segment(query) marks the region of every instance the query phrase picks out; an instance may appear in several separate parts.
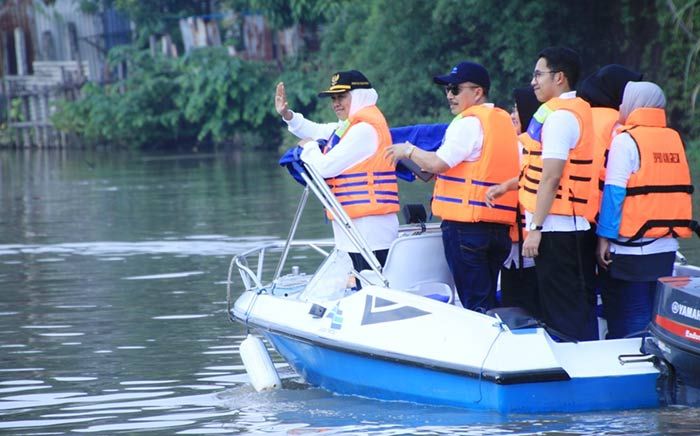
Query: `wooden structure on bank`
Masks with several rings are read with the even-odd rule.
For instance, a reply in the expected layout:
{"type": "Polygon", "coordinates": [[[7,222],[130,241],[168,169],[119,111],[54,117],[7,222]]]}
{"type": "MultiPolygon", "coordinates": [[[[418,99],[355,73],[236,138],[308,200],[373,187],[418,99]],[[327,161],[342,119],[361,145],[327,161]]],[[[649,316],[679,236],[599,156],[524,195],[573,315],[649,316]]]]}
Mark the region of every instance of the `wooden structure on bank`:
{"type": "Polygon", "coordinates": [[[96,13],[83,13],[74,0],[57,0],[50,2],[35,0],[0,0],[0,106],[0,127],[5,126],[5,142],[9,133],[11,145],[18,147],[62,147],[78,144],[75,140],[59,133],[51,124],[51,117],[55,111],[56,102],[60,100],[75,100],[80,98],[80,89],[87,80],[102,83],[109,80],[110,72],[105,66],[106,53],[114,46],[130,42],[131,25],[127,19],[112,8],[107,8],[96,13]]]}
{"type": "Polygon", "coordinates": [[[86,62],[79,63],[75,61],[35,61],[33,65],[34,75],[23,75],[7,76],[3,78],[1,94],[5,96],[8,107],[7,112],[7,126],[13,136],[12,141],[15,146],[22,147],[63,147],[70,145],[67,136],[55,129],[51,121],[51,117],[55,111],[55,102],[59,100],[75,100],[80,98],[80,89],[88,78],[87,73],[88,69],[86,62]]]}

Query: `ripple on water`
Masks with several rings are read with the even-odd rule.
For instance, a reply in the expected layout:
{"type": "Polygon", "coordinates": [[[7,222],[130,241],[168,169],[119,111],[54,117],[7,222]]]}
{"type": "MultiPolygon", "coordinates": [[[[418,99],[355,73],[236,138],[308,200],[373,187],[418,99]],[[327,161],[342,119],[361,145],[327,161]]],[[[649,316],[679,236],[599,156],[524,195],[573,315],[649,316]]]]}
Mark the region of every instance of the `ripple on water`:
{"type": "Polygon", "coordinates": [[[204,274],[204,271],[188,271],[186,272],[172,273],[151,275],[137,276],[133,276],[122,278],[125,280],[153,280],[162,279],[179,278],[192,276],[204,274]]]}
{"type": "Polygon", "coordinates": [[[187,314],[185,315],[168,315],[152,317],[152,319],[159,320],[175,320],[190,319],[203,318],[211,316],[212,315],[206,314],[187,314]]]}
{"type": "Polygon", "coordinates": [[[26,326],[21,326],[21,328],[28,329],[58,329],[69,328],[73,326],[71,325],[24,325],[26,326]]]}

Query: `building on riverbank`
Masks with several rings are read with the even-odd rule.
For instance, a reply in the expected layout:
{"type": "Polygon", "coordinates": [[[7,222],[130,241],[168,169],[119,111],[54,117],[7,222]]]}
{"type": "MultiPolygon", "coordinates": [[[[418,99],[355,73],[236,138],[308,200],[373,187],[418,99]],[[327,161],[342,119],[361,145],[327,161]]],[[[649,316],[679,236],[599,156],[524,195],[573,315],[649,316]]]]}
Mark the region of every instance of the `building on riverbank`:
{"type": "Polygon", "coordinates": [[[107,52],[116,45],[127,44],[131,41],[131,25],[127,18],[110,7],[92,13],[81,11],[78,2],[70,0],[41,1],[37,0],[7,0],[0,7],[0,74],[2,81],[0,92],[0,113],[5,133],[3,140],[9,145],[27,147],[65,146],[68,139],[53,128],[50,119],[53,109],[53,103],[58,99],[73,100],[79,98],[81,86],[88,80],[101,83],[110,79],[110,71],[105,67],[107,52]]]}

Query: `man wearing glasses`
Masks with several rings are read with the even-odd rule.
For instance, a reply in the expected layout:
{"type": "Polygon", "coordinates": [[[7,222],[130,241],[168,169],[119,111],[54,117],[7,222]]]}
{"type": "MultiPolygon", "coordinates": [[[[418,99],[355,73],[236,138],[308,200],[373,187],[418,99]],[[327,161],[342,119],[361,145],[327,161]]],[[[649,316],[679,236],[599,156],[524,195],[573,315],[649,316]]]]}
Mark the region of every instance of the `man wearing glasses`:
{"type": "Polygon", "coordinates": [[[569,48],[553,47],[539,52],[531,83],[537,98],[542,103],[529,125],[527,133],[533,140],[519,191],[519,199],[525,210],[528,235],[523,244],[523,256],[535,258],[540,294],[541,313],[546,324],[565,335],[578,340],[591,340],[597,338],[594,310],[595,240],[590,234],[590,224],[585,217],[593,172],[593,134],[591,108],[573,89],[578,79],[581,64],[579,54],[569,48]]]}
{"type": "Polygon", "coordinates": [[[494,207],[488,207],[484,201],[487,188],[518,175],[518,150],[516,134],[508,113],[487,102],[490,85],[489,74],[483,66],[472,62],[462,62],[453,68],[449,74],[434,77],[434,83],[444,86],[448,104],[455,117],[446,130],[441,146],[434,153],[422,150],[409,143],[391,145],[386,154],[394,160],[411,159],[424,170],[437,175],[432,202],[433,214],[443,219],[441,227],[446,258],[453,275],[461,303],[465,308],[484,312],[496,306],[496,291],[499,268],[510,252],[509,226],[515,222],[517,197],[514,191],[501,197],[494,207]]]}

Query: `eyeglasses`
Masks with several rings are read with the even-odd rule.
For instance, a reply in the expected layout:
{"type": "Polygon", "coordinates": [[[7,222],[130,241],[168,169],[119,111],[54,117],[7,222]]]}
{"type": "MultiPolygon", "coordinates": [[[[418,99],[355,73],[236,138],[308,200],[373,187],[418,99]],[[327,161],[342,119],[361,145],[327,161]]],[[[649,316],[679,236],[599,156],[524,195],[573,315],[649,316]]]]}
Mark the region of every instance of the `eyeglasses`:
{"type": "Polygon", "coordinates": [[[444,87],[446,95],[447,94],[451,92],[453,96],[460,94],[460,92],[464,89],[469,88],[473,89],[481,87],[477,85],[467,85],[463,87],[460,87],[460,84],[449,84],[444,87]]]}
{"type": "Polygon", "coordinates": [[[561,71],[557,70],[544,71],[534,70],[532,77],[533,79],[537,80],[542,76],[545,74],[555,74],[561,71]]]}

